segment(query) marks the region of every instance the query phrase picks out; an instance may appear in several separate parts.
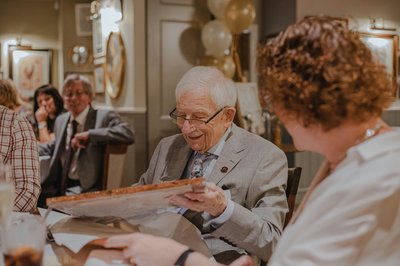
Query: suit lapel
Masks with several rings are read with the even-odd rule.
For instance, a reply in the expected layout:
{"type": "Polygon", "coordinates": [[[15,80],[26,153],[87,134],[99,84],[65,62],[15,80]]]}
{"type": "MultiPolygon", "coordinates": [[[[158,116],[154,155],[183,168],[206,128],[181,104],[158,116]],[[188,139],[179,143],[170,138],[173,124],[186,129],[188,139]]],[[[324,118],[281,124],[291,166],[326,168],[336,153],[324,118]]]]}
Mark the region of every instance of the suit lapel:
{"type": "Polygon", "coordinates": [[[185,169],[186,165],[189,160],[192,153],[193,152],[187,144],[183,137],[178,137],[174,142],[171,147],[170,151],[167,155],[166,162],[166,166],[163,172],[163,177],[160,179],[163,181],[167,181],[179,179],[181,178],[185,169]]]}
{"type": "Polygon", "coordinates": [[[67,126],[71,115],[69,114],[67,115],[66,115],[64,120],[61,123],[61,127],[59,131],[61,133],[60,136],[61,137],[57,136],[56,140],[56,144],[54,154],[59,154],[60,149],[62,144],[65,143],[66,135],[67,126]]]}
{"type": "Polygon", "coordinates": [[[84,127],[84,131],[89,131],[87,130],[91,129],[95,128],[96,118],[97,111],[91,107],[90,106],[87,116],[86,121],[84,127]]]}
{"type": "Polygon", "coordinates": [[[241,159],[244,156],[245,152],[244,153],[245,147],[243,141],[243,137],[240,131],[237,126],[233,124],[231,133],[230,133],[222,151],[209,177],[208,181],[218,184],[233,168],[241,159]]]}

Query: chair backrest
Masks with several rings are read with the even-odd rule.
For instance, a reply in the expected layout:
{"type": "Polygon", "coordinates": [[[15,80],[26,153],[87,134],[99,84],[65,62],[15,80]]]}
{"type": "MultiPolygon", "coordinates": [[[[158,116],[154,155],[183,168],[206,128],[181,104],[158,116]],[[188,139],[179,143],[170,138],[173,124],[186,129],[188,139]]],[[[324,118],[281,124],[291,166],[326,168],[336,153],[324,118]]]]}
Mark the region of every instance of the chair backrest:
{"type": "Polygon", "coordinates": [[[286,194],[288,203],[289,211],[286,215],[284,225],[284,229],[292,217],[295,205],[296,197],[300,180],[302,169],[301,167],[295,167],[293,168],[289,168],[288,171],[288,178],[286,190],[286,194]]]}
{"type": "Polygon", "coordinates": [[[121,184],[124,164],[125,157],[127,152],[128,145],[124,144],[120,144],[108,143],[106,146],[104,157],[104,165],[102,181],[102,185],[101,189],[103,190],[108,189],[119,188],[121,184]]]}

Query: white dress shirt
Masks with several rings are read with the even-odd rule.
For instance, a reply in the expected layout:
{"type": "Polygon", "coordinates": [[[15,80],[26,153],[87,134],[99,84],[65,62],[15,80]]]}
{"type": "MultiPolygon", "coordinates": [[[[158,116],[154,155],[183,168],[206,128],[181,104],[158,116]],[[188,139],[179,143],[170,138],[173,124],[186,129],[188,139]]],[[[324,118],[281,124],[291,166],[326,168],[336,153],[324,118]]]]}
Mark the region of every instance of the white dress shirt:
{"type": "Polygon", "coordinates": [[[291,265],[352,265],[370,265],[389,266],[400,265],[400,132],[391,131],[372,138],[349,149],[345,160],[341,162],[333,172],[315,188],[304,208],[294,223],[286,228],[268,265],[278,266],[291,265]]]}

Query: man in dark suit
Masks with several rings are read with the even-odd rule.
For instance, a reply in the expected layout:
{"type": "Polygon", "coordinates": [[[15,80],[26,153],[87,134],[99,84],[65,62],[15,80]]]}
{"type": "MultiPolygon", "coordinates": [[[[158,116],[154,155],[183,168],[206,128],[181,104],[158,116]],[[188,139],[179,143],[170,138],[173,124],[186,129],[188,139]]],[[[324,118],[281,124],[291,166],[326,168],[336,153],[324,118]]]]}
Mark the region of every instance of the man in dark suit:
{"type": "Polygon", "coordinates": [[[164,181],[202,176],[207,180],[205,193],[187,193],[183,196],[176,197],[170,201],[179,207],[179,211],[201,230],[208,246],[219,262],[229,263],[241,254],[249,253],[257,256],[264,260],[268,259],[281,234],[285,215],[288,210],[285,189],[287,178],[287,161],[283,152],[270,142],[237,126],[233,123],[236,110],[235,105],[237,96],[235,84],[214,67],[194,67],[183,76],[176,88],[176,107],[169,115],[183,133],[162,139],[153,154],[148,170],[141,177],[139,184],[159,183],[164,181]]]}
{"type": "Polygon", "coordinates": [[[96,110],[91,107],[92,93],[91,85],[87,79],[78,75],[72,75],[67,78],[63,86],[63,96],[66,108],[69,112],[65,113],[57,118],[55,122],[54,131],[56,137],[54,141],[39,146],[39,156],[47,155],[51,156],[48,176],[42,185],[42,193],[39,202],[39,206],[44,204],[45,198],[55,196],[64,195],[67,189],[74,187],[83,192],[98,190],[100,187],[101,179],[103,172],[103,163],[106,143],[117,143],[132,144],[134,140],[133,132],[129,127],[127,123],[122,123],[119,115],[113,111],[107,110],[96,110]]]}

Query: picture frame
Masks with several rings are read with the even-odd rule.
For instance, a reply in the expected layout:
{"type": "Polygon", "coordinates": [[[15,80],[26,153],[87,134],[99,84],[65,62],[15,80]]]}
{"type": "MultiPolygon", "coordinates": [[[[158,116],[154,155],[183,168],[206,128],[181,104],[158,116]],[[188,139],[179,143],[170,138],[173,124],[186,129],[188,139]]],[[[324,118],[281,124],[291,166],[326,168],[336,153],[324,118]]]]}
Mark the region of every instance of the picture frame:
{"type": "Polygon", "coordinates": [[[52,63],[52,49],[33,49],[29,46],[11,46],[9,48],[9,77],[13,80],[21,95],[21,96],[30,98],[34,96],[34,92],[40,85],[51,83],[52,63]]]}
{"type": "Polygon", "coordinates": [[[88,3],[77,3],[79,4],[75,4],[75,21],[76,35],[81,37],[88,36],[92,36],[92,24],[90,19],[89,18],[91,14],[90,9],[90,4],[88,3]]]}
{"type": "Polygon", "coordinates": [[[119,96],[122,91],[125,73],[125,48],[122,36],[119,32],[111,32],[108,38],[107,42],[105,68],[105,72],[106,90],[110,97],[115,99],[119,97],[119,96]]]}
{"type": "Polygon", "coordinates": [[[93,52],[93,58],[97,58],[105,56],[105,51],[106,39],[104,34],[103,33],[101,20],[100,18],[96,18],[92,20],[92,32],[93,52]]]}
{"type": "Polygon", "coordinates": [[[392,79],[393,95],[396,96],[397,92],[397,81],[399,64],[398,59],[398,54],[399,36],[396,34],[370,33],[360,32],[359,34],[360,38],[366,45],[371,51],[375,59],[382,63],[386,68],[387,72],[392,79]]]}
{"type": "Polygon", "coordinates": [[[262,116],[262,109],[259,98],[257,83],[235,83],[237,90],[237,95],[238,95],[236,107],[237,111],[237,118],[240,126],[249,131],[256,134],[260,135],[264,133],[265,129],[264,122],[262,116]]]}
{"type": "MultiPolygon", "coordinates": [[[[94,63],[94,70],[93,70],[95,93],[98,94],[104,94],[105,92],[105,64],[104,66],[105,60],[95,60],[94,63]]],[[[101,59],[105,59],[104,56],[103,58],[99,58],[101,59]]]]}

